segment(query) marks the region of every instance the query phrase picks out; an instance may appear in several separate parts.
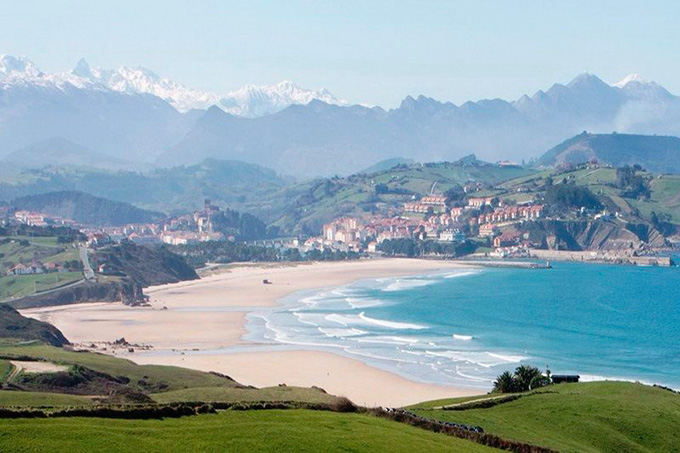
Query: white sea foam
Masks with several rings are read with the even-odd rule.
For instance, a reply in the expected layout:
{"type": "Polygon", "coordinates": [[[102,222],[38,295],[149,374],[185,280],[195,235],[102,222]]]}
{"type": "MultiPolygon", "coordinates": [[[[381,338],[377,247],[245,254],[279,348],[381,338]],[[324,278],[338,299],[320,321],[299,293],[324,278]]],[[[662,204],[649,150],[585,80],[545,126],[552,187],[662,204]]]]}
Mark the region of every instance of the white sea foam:
{"type": "Polygon", "coordinates": [[[491,357],[499,359],[503,361],[503,362],[514,363],[518,363],[520,362],[528,359],[528,357],[518,355],[502,354],[487,352],[488,353],[485,353],[491,357]]]}
{"type": "Polygon", "coordinates": [[[388,361],[401,363],[414,364],[418,364],[418,362],[404,359],[400,358],[396,356],[388,356],[380,355],[368,352],[362,349],[344,348],[346,352],[351,354],[369,358],[388,361]]]}
{"type": "Polygon", "coordinates": [[[317,329],[322,333],[328,337],[334,337],[338,338],[353,337],[367,334],[368,332],[359,329],[351,328],[347,329],[329,328],[318,327],[317,329]]]}
{"type": "Polygon", "coordinates": [[[481,366],[485,366],[484,362],[480,362],[481,358],[478,353],[472,353],[463,351],[449,350],[435,351],[429,350],[425,350],[426,354],[431,356],[445,358],[449,359],[456,362],[464,362],[473,363],[481,366]]]}
{"type": "Polygon", "coordinates": [[[427,327],[422,325],[417,324],[396,322],[377,319],[366,316],[364,312],[359,313],[359,318],[365,321],[379,326],[384,327],[395,329],[415,329],[413,330],[427,329],[427,327]]]}
{"type": "Polygon", "coordinates": [[[445,279],[448,279],[461,277],[478,274],[481,271],[465,271],[461,272],[451,273],[444,276],[445,279]]]}
{"type": "Polygon", "coordinates": [[[324,316],[324,319],[344,326],[352,325],[361,324],[358,316],[354,315],[342,315],[334,313],[332,314],[324,316]]]}
{"type": "Polygon", "coordinates": [[[324,323],[325,315],[317,313],[292,312],[299,322],[316,327],[324,323]]]}
{"type": "Polygon", "coordinates": [[[411,345],[419,342],[417,339],[407,338],[408,337],[388,336],[371,336],[373,337],[358,338],[354,338],[351,340],[361,343],[371,343],[386,344],[407,345],[411,345]]]}
{"type": "Polygon", "coordinates": [[[468,335],[453,334],[453,338],[457,340],[468,341],[472,340],[474,336],[468,335]]]}
{"type": "Polygon", "coordinates": [[[311,296],[300,299],[300,302],[307,306],[308,308],[311,307],[315,307],[320,303],[321,299],[320,295],[313,295],[315,296],[311,296]]]}
{"type": "Polygon", "coordinates": [[[459,367],[456,367],[456,374],[466,379],[467,379],[479,382],[493,382],[493,379],[490,379],[478,376],[474,376],[464,373],[460,371],[459,367]]]}
{"type": "Polygon", "coordinates": [[[427,327],[422,325],[417,324],[397,322],[367,317],[363,311],[358,315],[343,315],[335,313],[325,316],[326,320],[345,326],[354,326],[358,325],[363,326],[376,326],[393,329],[407,329],[414,330],[427,329],[427,327]]]}
{"type": "Polygon", "coordinates": [[[477,352],[469,351],[451,350],[437,351],[427,350],[426,353],[431,356],[447,358],[454,362],[463,362],[472,364],[487,369],[500,365],[508,363],[508,361],[502,360],[489,360],[490,356],[489,352],[477,352]]]}
{"type": "Polygon", "coordinates": [[[389,284],[383,291],[388,292],[392,292],[399,291],[430,285],[437,282],[436,280],[414,279],[398,279],[393,283],[389,284]]]}
{"type": "Polygon", "coordinates": [[[350,306],[351,308],[355,309],[360,308],[364,308],[378,306],[383,304],[383,301],[378,299],[366,298],[348,297],[344,299],[350,306]]]}

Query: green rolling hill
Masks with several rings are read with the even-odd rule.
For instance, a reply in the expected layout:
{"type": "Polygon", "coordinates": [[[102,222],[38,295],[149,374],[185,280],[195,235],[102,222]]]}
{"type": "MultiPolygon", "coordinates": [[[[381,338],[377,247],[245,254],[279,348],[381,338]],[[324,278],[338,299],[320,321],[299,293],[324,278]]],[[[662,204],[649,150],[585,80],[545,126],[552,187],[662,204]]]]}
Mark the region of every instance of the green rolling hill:
{"type": "Polygon", "coordinates": [[[553,166],[563,164],[580,164],[594,159],[601,163],[618,167],[626,165],[639,165],[652,172],[680,174],[680,138],[671,136],[660,136],[621,134],[591,134],[585,132],[563,142],[545,153],[536,163],[541,166],[553,166]]]}
{"type": "Polygon", "coordinates": [[[473,408],[462,410],[445,410],[440,407],[457,403],[461,400],[443,400],[416,405],[410,408],[416,413],[429,418],[483,426],[487,432],[509,439],[535,444],[566,452],[666,452],[677,451],[680,443],[680,395],[668,390],[629,382],[593,382],[587,383],[553,385],[527,394],[516,400],[499,404],[488,408],[473,408]]]}

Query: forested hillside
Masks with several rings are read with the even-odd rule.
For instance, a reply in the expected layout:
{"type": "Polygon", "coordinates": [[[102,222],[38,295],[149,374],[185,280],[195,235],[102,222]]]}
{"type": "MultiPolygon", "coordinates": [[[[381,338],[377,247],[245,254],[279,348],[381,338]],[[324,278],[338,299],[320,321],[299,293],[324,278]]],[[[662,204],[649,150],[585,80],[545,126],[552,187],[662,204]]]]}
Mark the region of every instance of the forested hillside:
{"type": "Polygon", "coordinates": [[[158,220],[164,216],[160,213],[141,209],[124,202],[118,202],[76,191],[61,191],[23,197],[12,200],[11,205],[17,209],[41,212],[52,216],[71,219],[81,224],[102,226],[117,225],[132,223],[146,223],[158,220]]]}

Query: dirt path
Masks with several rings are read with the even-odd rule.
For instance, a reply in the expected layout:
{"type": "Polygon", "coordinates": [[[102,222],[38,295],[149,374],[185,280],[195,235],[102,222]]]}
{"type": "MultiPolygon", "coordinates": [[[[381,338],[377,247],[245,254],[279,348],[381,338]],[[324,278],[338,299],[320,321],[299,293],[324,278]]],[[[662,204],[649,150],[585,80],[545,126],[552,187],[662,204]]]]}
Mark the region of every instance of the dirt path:
{"type": "Polygon", "coordinates": [[[50,362],[30,361],[23,361],[12,360],[8,361],[15,367],[8,379],[8,382],[21,372],[28,373],[49,373],[53,372],[66,371],[70,367],[63,365],[58,365],[50,362]]]}

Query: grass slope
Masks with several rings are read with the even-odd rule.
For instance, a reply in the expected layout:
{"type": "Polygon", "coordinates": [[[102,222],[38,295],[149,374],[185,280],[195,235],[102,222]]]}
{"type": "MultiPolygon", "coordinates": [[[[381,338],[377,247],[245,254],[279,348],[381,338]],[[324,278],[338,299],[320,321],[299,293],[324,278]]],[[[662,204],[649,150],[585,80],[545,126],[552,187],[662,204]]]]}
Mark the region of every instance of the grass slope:
{"type": "Polygon", "coordinates": [[[118,420],[81,418],[25,419],[4,420],[0,435],[0,451],[68,451],[72,452],[183,451],[277,452],[286,451],[306,452],[369,451],[411,452],[415,451],[488,452],[495,450],[460,439],[433,433],[390,421],[366,415],[303,410],[269,410],[265,411],[227,411],[216,414],[163,420],[118,420]]]}
{"type": "Polygon", "coordinates": [[[9,236],[0,238],[0,299],[8,299],[30,295],[39,292],[59,287],[79,280],[83,278],[82,272],[69,272],[29,275],[7,276],[6,272],[15,265],[20,263],[28,265],[35,259],[44,263],[52,262],[61,264],[71,261],[79,261],[78,249],[71,244],[59,244],[57,236],[45,237],[9,236]]]}
{"type": "Polygon", "coordinates": [[[0,407],[24,407],[28,408],[45,407],[84,407],[93,405],[94,401],[90,398],[83,396],[56,393],[36,392],[12,391],[0,390],[0,407]]]}
{"type": "Polygon", "coordinates": [[[6,342],[0,343],[0,356],[7,357],[29,357],[44,360],[63,365],[81,365],[93,370],[115,376],[124,376],[130,379],[131,384],[140,386],[144,388],[155,388],[166,391],[197,387],[237,387],[238,385],[235,381],[208,373],[177,367],[153,365],[138,365],[131,361],[103,354],[80,352],[75,352],[34,342],[21,344],[6,342]]]}
{"type": "Polygon", "coordinates": [[[78,191],[58,191],[16,198],[11,203],[16,209],[42,212],[57,217],[69,218],[83,224],[90,225],[123,225],[129,223],[146,223],[160,220],[163,216],[159,213],[142,209],[128,203],[115,201],[78,191]]]}
{"type": "Polygon", "coordinates": [[[526,176],[515,178],[498,185],[497,187],[507,192],[500,197],[506,199],[517,199],[518,195],[530,199],[544,195],[543,188],[547,177],[552,177],[555,183],[559,183],[565,178],[581,186],[585,186],[598,196],[609,199],[618,210],[626,214],[639,214],[648,219],[652,212],[668,214],[674,223],[680,224],[680,175],[661,175],[644,172],[640,173],[644,178],[649,179],[650,199],[643,199],[625,198],[621,196],[621,190],[613,186],[616,181],[616,169],[612,168],[601,167],[593,169],[588,168],[565,172],[556,172],[550,169],[526,176]],[[519,188],[530,193],[516,193],[519,188]]]}
{"type": "Polygon", "coordinates": [[[243,402],[254,401],[295,401],[313,403],[332,403],[336,400],[335,396],[327,394],[319,389],[283,386],[257,389],[251,388],[200,387],[157,393],[151,395],[154,400],[159,403],[182,402],[224,402],[239,401],[243,402]]]}
{"type": "Polygon", "coordinates": [[[527,176],[534,173],[533,170],[516,167],[500,167],[491,165],[479,166],[467,166],[444,162],[429,164],[416,164],[397,167],[371,174],[360,174],[342,178],[333,178],[301,183],[290,187],[281,205],[285,208],[274,223],[285,231],[294,231],[302,225],[309,227],[311,231],[317,231],[323,223],[341,215],[361,216],[376,209],[398,208],[403,202],[411,200],[413,194],[425,195],[430,193],[434,184],[435,192],[441,193],[454,186],[474,181],[496,184],[508,180],[527,176]],[[376,195],[376,187],[379,183],[388,187],[391,193],[376,195]]]}
{"type": "Polygon", "coordinates": [[[414,406],[414,412],[430,418],[482,426],[487,432],[506,438],[530,443],[563,451],[584,452],[607,451],[625,452],[660,451],[677,451],[680,444],[680,395],[665,390],[639,384],[620,382],[594,382],[552,386],[516,400],[485,409],[470,409],[462,411],[450,411],[431,409],[438,406],[461,402],[457,400],[441,401],[414,406]]]}
{"type": "Polygon", "coordinates": [[[0,278],[0,299],[11,299],[18,298],[35,294],[70,284],[83,279],[83,274],[80,272],[58,272],[54,273],[29,275],[5,276],[0,278]]]}
{"type": "MultiPolygon", "coordinates": [[[[322,403],[332,404],[337,398],[317,388],[275,387],[259,389],[244,386],[230,379],[217,375],[189,369],[169,366],[147,365],[138,365],[128,360],[102,354],[69,351],[35,342],[20,343],[10,340],[0,340],[0,357],[10,357],[32,358],[64,365],[79,365],[100,373],[104,373],[113,377],[123,377],[129,379],[128,388],[150,394],[153,400],[160,403],[205,401],[214,402],[282,401],[289,402],[322,403]]],[[[52,393],[54,389],[46,388],[47,393],[0,391],[0,407],[7,405],[20,406],[82,405],[77,402],[90,404],[90,400],[86,401],[77,398],[72,400],[63,395],[52,393]]],[[[0,359],[0,384],[3,380],[2,377],[11,373],[9,361],[0,359]]],[[[106,388],[94,393],[98,395],[106,394],[106,388]]],[[[19,376],[12,379],[14,383],[20,380],[19,376]]]]}

